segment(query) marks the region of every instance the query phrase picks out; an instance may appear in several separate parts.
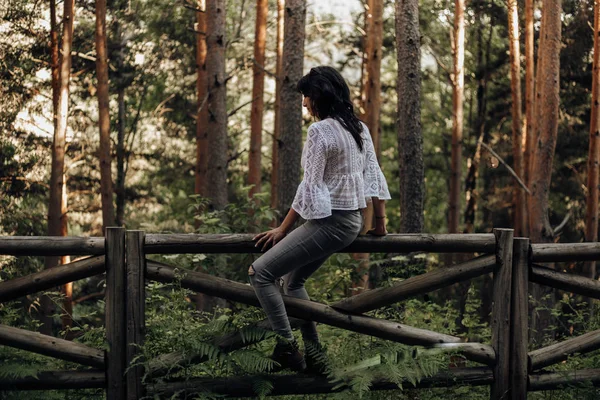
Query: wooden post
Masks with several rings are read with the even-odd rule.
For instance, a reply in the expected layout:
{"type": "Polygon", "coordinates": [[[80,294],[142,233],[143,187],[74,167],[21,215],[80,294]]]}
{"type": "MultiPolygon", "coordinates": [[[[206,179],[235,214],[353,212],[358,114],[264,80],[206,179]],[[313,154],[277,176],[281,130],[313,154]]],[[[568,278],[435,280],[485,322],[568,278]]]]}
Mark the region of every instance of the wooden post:
{"type": "Polygon", "coordinates": [[[511,374],[510,379],[512,391],[511,396],[512,400],[527,400],[528,362],[528,283],[529,245],[529,239],[525,238],[515,238],[513,242],[512,284],[511,315],[510,327],[511,329],[511,354],[510,367],[511,374]]]}
{"type": "Polygon", "coordinates": [[[106,381],[107,399],[114,400],[124,400],[126,384],[125,380],[126,334],[126,311],[125,307],[126,293],[125,250],[125,228],[109,227],[106,231],[105,249],[106,260],[105,326],[108,345],[106,357],[106,381]]]}
{"type": "Polygon", "coordinates": [[[494,367],[494,381],[491,387],[490,400],[510,400],[510,381],[509,377],[510,361],[510,328],[511,284],[513,248],[513,239],[514,231],[510,229],[493,229],[496,240],[496,266],[493,276],[493,300],[491,320],[492,338],[492,345],[496,354],[496,363],[494,367]]]}
{"type": "MultiPolygon", "coordinates": [[[[145,270],[146,264],[144,248],[145,235],[143,231],[127,231],[126,238],[127,258],[127,284],[126,307],[127,313],[126,317],[127,321],[127,335],[126,366],[129,368],[132,362],[138,363],[142,360],[134,360],[140,353],[140,347],[143,343],[144,338],[145,320],[145,270]]],[[[144,388],[142,384],[143,367],[138,365],[129,369],[126,376],[127,386],[127,400],[137,400],[144,397],[144,388]]]]}

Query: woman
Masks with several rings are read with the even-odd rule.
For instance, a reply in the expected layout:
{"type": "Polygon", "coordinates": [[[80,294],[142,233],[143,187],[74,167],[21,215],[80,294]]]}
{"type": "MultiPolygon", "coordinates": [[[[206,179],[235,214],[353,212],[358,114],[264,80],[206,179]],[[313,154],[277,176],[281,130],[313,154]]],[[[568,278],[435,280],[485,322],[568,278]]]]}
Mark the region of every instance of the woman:
{"type": "MultiPolygon", "coordinates": [[[[388,187],[377,161],[372,141],[367,127],[354,114],[349,88],[341,75],[332,67],[322,66],[313,68],[297,83],[297,90],[304,95],[303,105],[317,121],[309,127],[302,155],[303,179],[299,186],[290,210],[279,227],[255,236],[256,246],[262,246],[263,250],[273,246],[251,265],[248,272],[252,285],[273,329],[278,335],[278,341],[272,357],[282,366],[301,372],[307,367],[315,372],[323,372],[324,366],[320,365],[314,351],[305,351],[307,357],[305,361],[294,338],[279,289],[275,281],[286,274],[286,295],[309,300],[304,284],[307,278],[318,269],[330,255],[352,243],[362,229],[362,211],[368,201],[373,200],[376,222],[376,227],[368,233],[380,236],[386,235],[384,200],[390,199],[388,187]],[[300,216],[307,221],[298,228],[288,233],[300,216]]],[[[305,349],[315,348],[321,352],[315,322],[307,322],[301,328],[305,349]]]]}

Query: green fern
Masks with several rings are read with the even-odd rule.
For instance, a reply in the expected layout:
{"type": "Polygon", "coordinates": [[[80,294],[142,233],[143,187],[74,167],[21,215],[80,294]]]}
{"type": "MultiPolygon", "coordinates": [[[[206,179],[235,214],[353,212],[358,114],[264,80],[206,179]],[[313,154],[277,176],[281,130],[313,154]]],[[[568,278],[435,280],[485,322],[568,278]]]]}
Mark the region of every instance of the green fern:
{"type": "Polygon", "coordinates": [[[256,350],[241,349],[230,354],[230,358],[243,370],[248,373],[259,373],[270,372],[277,364],[275,361],[256,350]]]}
{"type": "Polygon", "coordinates": [[[252,385],[254,391],[257,395],[261,399],[270,394],[274,387],[271,381],[268,380],[263,378],[258,378],[258,377],[253,381],[252,385]]]}
{"type": "Polygon", "coordinates": [[[241,336],[242,340],[244,344],[251,343],[256,343],[274,336],[274,332],[259,327],[254,325],[249,325],[242,328],[239,332],[241,336]]]}

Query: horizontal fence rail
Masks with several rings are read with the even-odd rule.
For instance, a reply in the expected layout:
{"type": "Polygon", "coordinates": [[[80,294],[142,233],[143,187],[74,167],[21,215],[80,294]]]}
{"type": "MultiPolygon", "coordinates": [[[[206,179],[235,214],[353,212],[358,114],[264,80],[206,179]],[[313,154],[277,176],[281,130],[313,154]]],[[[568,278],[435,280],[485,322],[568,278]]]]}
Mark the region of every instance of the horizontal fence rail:
{"type": "MultiPolygon", "coordinates": [[[[424,251],[431,252],[454,253],[464,252],[473,253],[493,253],[495,248],[495,239],[493,234],[389,234],[384,237],[359,236],[352,244],[339,252],[347,252],[351,253],[360,252],[389,252],[402,253],[424,251]]],[[[261,253],[260,248],[255,247],[255,242],[251,239],[256,235],[250,234],[205,234],[201,235],[187,234],[146,234],[145,249],[146,254],[213,253],[261,253]]]]}
{"type": "Polygon", "coordinates": [[[36,376],[32,376],[13,378],[4,378],[0,379],[0,390],[49,390],[72,389],[81,389],[102,388],[106,388],[106,379],[104,370],[90,370],[86,371],[51,371],[38,373],[36,376]]]}
{"type": "Polygon", "coordinates": [[[596,261],[600,260],[600,242],[588,242],[586,243],[539,243],[531,244],[531,261],[536,262],[557,262],[566,261],[570,262],[581,261],[596,261]]]}
{"type": "Polygon", "coordinates": [[[78,237],[70,236],[66,237],[52,236],[40,236],[36,237],[22,236],[2,236],[0,239],[0,255],[27,256],[51,256],[74,255],[103,255],[105,250],[104,237],[78,237]]]}

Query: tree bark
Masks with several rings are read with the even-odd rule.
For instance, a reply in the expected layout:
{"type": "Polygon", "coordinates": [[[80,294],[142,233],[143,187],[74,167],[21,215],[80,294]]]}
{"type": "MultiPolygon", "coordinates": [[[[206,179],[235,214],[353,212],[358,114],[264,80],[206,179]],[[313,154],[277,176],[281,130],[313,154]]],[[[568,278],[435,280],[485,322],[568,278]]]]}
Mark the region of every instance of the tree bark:
{"type": "Polygon", "coordinates": [[[546,242],[551,242],[553,238],[553,231],[549,221],[548,212],[548,197],[550,186],[553,160],[558,130],[559,84],[559,79],[561,36],[561,0],[545,0],[543,4],[543,20],[541,30],[541,57],[538,64],[543,66],[539,71],[537,78],[540,96],[537,117],[535,150],[533,154],[531,176],[531,193],[529,207],[529,223],[531,230],[530,234],[533,243],[546,242]]]}
{"type": "Polygon", "coordinates": [[[113,187],[111,171],[111,148],[110,133],[108,63],[107,49],[106,22],[106,0],[96,0],[96,29],[95,33],[96,49],[97,92],[99,112],[99,128],[100,132],[99,151],[101,182],[102,215],[103,225],[103,232],[106,227],[111,226],[115,223],[115,216],[113,200],[113,187]]]}
{"type": "MultiPolygon", "coordinates": [[[[508,16],[509,48],[511,69],[512,119],[512,137],[513,159],[513,168],[515,172],[520,178],[524,178],[523,153],[523,136],[521,120],[521,89],[520,66],[519,26],[518,17],[518,7],[517,0],[507,0],[508,16]]],[[[519,184],[515,181],[513,192],[513,212],[515,235],[520,237],[523,233],[526,225],[525,219],[526,217],[526,199],[524,191],[519,184]]]]}
{"type": "Polygon", "coordinates": [[[116,186],[115,190],[116,194],[116,211],[115,224],[118,226],[124,226],[125,200],[125,139],[126,109],[124,96],[125,94],[125,87],[119,87],[117,91],[118,115],[117,130],[117,146],[116,150],[117,160],[117,169],[116,186]]]}
{"type": "MultiPolygon", "coordinates": [[[[206,64],[207,50],[206,34],[196,33],[196,62],[197,78],[196,82],[197,100],[196,141],[196,160],[195,183],[195,194],[206,197],[207,193],[206,185],[208,164],[208,122],[209,116],[207,102],[207,68],[206,64]]],[[[198,8],[203,11],[196,12],[197,26],[197,31],[206,33],[207,26],[206,19],[206,0],[198,0],[198,8]]]]}
{"type": "Polygon", "coordinates": [[[226,96],[225,52],[226,36],[226,9],[224,0],[207,0],[206,17],[207,28],[206,32],[207,52],[206,61],[208,88],[208,146],[210,150],[208,156],[207,184],[209,189],[207,194],[210,199],[212,208],[222,210],[227,203],[227,119],[226,96]]]}
{"type": "Polygon", "coordinates": [[[367,41],[366,54],[366,73],[365,96],[365,102],[364,106],[365,110],[364,120],[370,131],[377,156],[380,157],[380,122],[381,100],[381,68],[382,52],[383,30],[383,0],[369,0],[369,9],[367,15],[367,21],[368,28],[366,40],[367,41]]]}
{"type": "Polygon", "coordinates": [[[468,164],[468,168],[467,175],[465,179],[465,189],[466,205],[464,215],[465,233],[473,233],[475,230],[475,219],[477,208],[477,201],[479,197],[479,193],[477,189],[477,183],[479,176],[479,168],[481,160],[481,154],[482,148],[481,143],[487,140],[487,132],[485,124],[487,109],[487,91],[489,58],[494,28],[494,19],[492,18],[489,28],[489,32],[485,45],[485,52],[484,54],[483,22],[481,17],[483,12],[481,5],[478,5],[476,13],[478,50],[477,57],[476,78],[478,83],[477,90],[477,112],[476,121],[474,125],[474,135],[478,138],[473,156],[468,164]]]}
{"type": "MultiPolygon", "coordinates": [[[[67,236],[67,214],[65,177],[64,173],[66,138],[68,118],[69,90],[71,63],[71,52],[73,32],[74,0],[65,0],[64,6],[62,42],[62,57],[58,61],[58,34],[56,30],[55,2],[51,1],[51,32],[51,48],[53,64],[57,66],[52,72],[53,82],[54,138],[52,146],[52,157],[48,214],[48,236],[67,236]]],[[[42,296],[41,303],[42,313],[40,331],[45,334],[52,334],[53,327],[52,318],[56,308],[48,296],[42,296]]],[[[61,257],[45,257],[45,268],[51,268],[61,263],[61,257]]],[[[67,283],[64,288],[68,296],[69,287],[67,283]]],[[[69,308],[69,296],[66,304],[69,308]]]]}
{"type": "Polygon", "coordinates": [[[253,76],[252,104],[251,117],[251,133],[249,163],[249,169],[248,184],[253,185],[249,193],[250,197],[261,191],[261,163],[262,141],[263,115],[264,101],[264,78],[266,31],[268,4],[268,0],[256,0],[256,17],[255,34],[253,76]]]}
{"type": "MultiPolygon", "coordinates": [[[[600,0],[594,0],[594,50],[592,84],[592,92],[589,149],[587,167],[587,183],[585,236],[586,241],[595,243],[598,239],[598,213],[599,191],[600,159],[600,110],[599,106],[600,86],[600,68],[599,64],[600,60],[600,0]]],[[[584,275],[595,280],[596,272],[596,262],[587,262],[584,267],[584,275]]]]}
{"type": "Polygon", "coordinates": [[[453,90],[452,102],[453,106],[452,119],[453,119],[451,157],[450,199],[449,199],[448,222],[448,229],[449,233],[457,233],[459,229],[461,172],[462,154],[463,116],[464,78],[464,58],[465,24],[464,20],[465,0],[455,0],[455,9],[453,39],[453,76],[452,80],[453,90]]]}
{"type": "Polygon", "coordinates": [[[115,185],[116,203],[116,211],[115,224],[118,226],[124,226],[125,202],[125,178],[126,174],[125,167],[126,158],[125,153],[125,130],[127,118],[126,116],[125,89],[127,85],[124,78],[124,62],[125,56],[124,51],[125,45],[121,25],[119,21],[120,15],[114,12],[115,20],[113,24],[114,44],[113,61],[117,68],[115,80],[116,85],[118,110],[117,119],[117,145],[116,149],[117,167],[117,173],[115,185]]]}
{"type": "Polygon", "coordinates": [[[396,29],[396,38],[398,69],[397,85],[398,101],[397,126],[398,138],[398,147],[400,155],[400,195],[401,233],[420,233],[423,229],[424,186],[423,141],[421,132],[420,95],[421,80],[420,75],[420,55],[419,11],[417,0],[398,0],[395,5],[396,29]]]}
{"type": "Polygon", "coordinates": [[[285,119],[281,119],[281,136],[279,142],[279,158],[286,161],[280,164],[278,180],[278,209],[284,216],[290,207],[300,180],[300,163],[302,147],[302,112],[301,95],[296,90],[296,85],[303,73],[306,8],[306,0],[287,0],[285,7],[283,62],[283,79],[281,93],[281,115],[285,115],[285,119]]]}
{"type": "MultiPolygon", "coordinates": [[[[525,60],[526,64],[525,79],[525,135],[524,158],[524,182],[529,188],[530,182],[530,169],[533,146],[534,130],[533,132],[534,112],[535,86],[535,78],[534,73],[535,69],[534,50],[534,0],[525,0],[525,60]]],[[[525,224],[522,235],[529,236],[529,230],[527,218],[525,218],[525,224]]]]}
{"type": "Polygon", "coordinates": [[[281,91],[283,78],[282,73],[283,66],[282,63],[283,48],[284,28],[284,16],[285,0],[277,0],[277,12],[276,59],[276,84],[275,88],[274,121],[272,152],[271,194],[271,208],[276,209],[278,205],[278,178],[280,165],[279,164],[279,153],[281,122],[281,91]]]}

